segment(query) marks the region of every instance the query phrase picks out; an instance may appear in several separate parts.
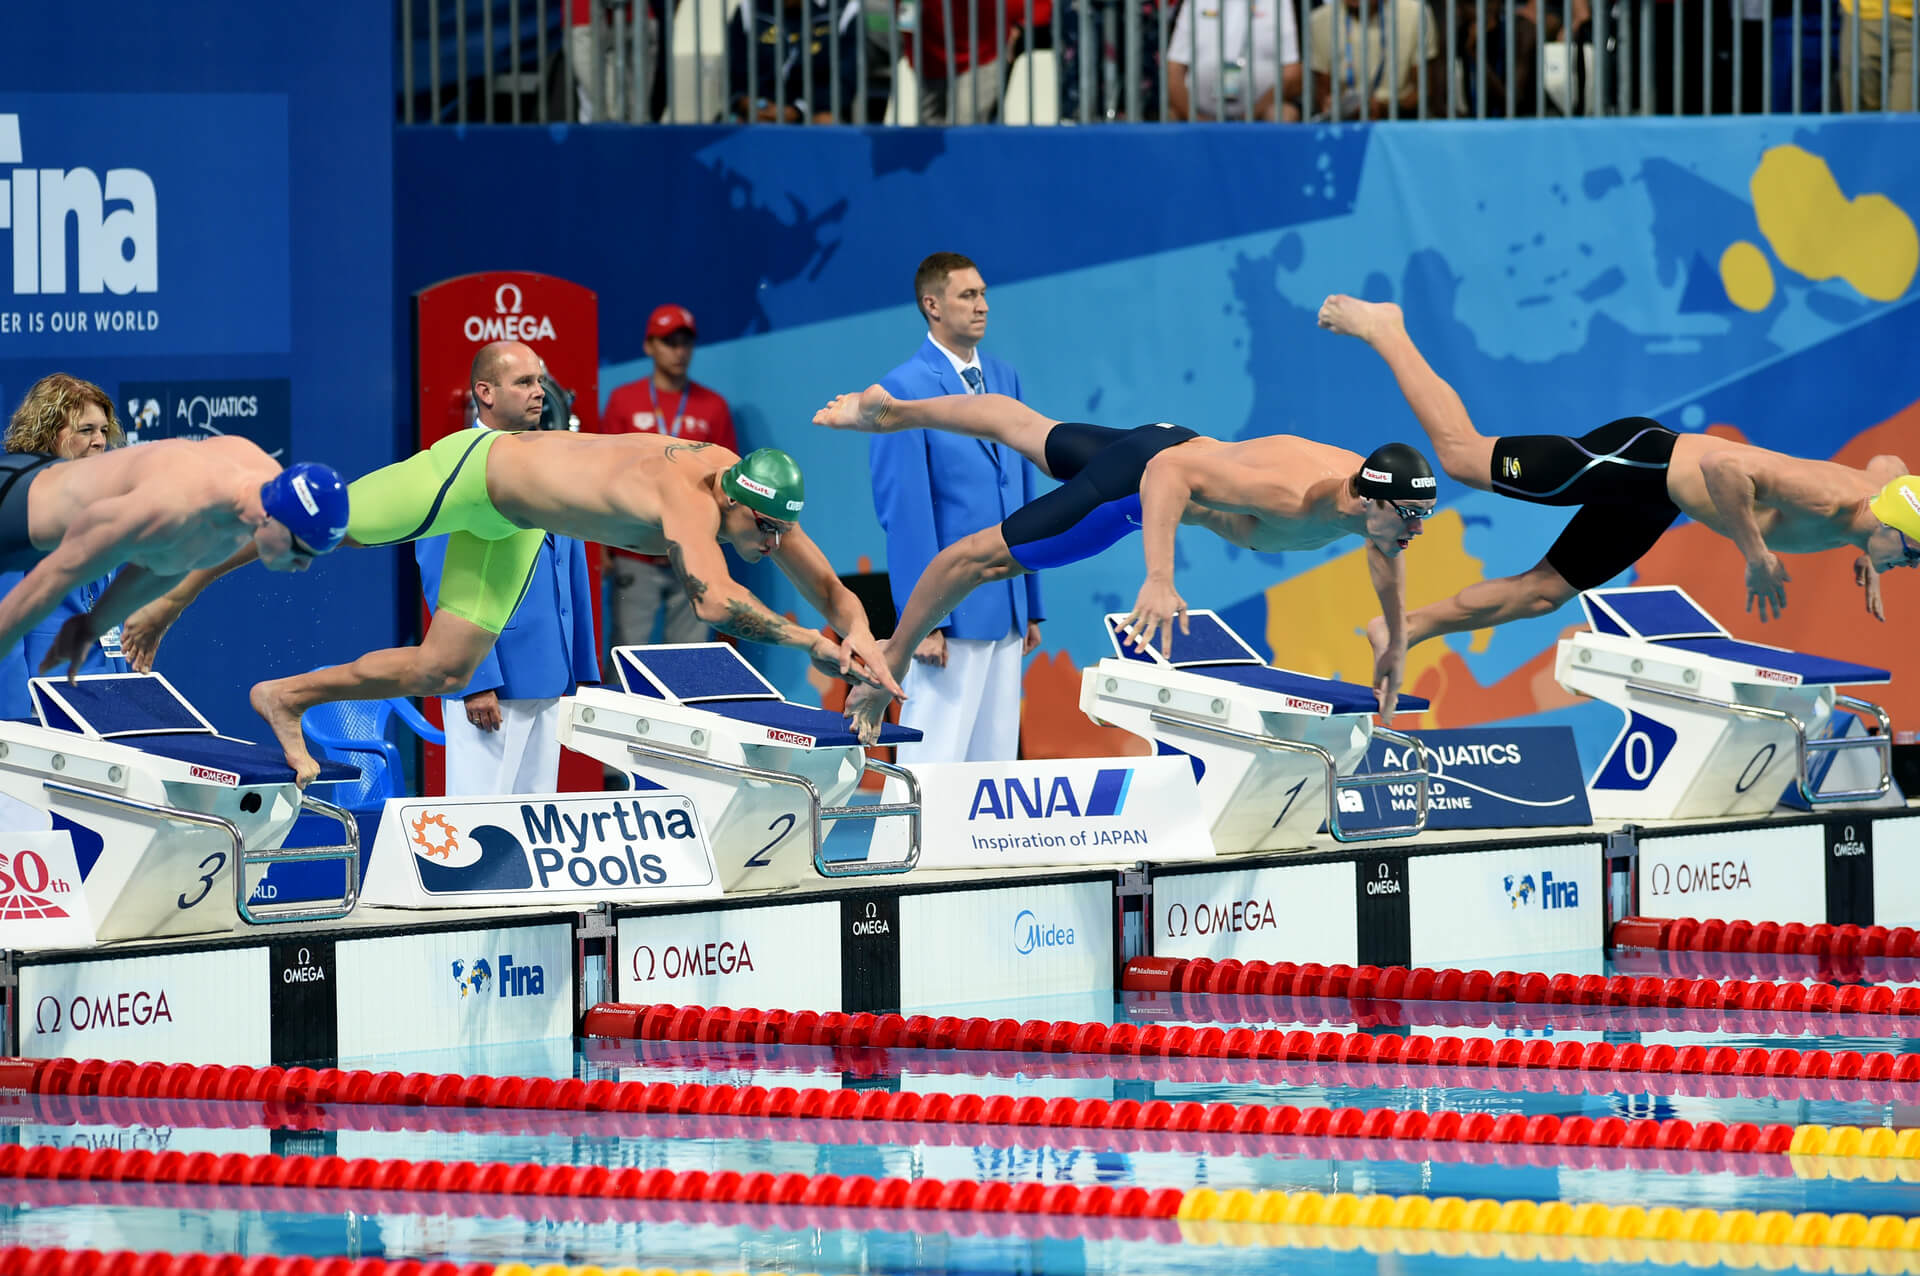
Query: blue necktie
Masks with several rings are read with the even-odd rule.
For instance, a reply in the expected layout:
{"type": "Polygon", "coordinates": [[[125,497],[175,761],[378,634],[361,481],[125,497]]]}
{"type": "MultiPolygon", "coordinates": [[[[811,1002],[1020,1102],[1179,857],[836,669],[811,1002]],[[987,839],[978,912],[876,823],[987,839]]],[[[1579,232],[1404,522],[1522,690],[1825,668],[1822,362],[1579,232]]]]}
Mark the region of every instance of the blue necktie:
{"type": "MultiPolygon", "coordinates": [[[[960,369],[961,377],[968,387],[971,394],[984,394],[983,375],[979,368],[970,366],[960,369]]],[[[1001,455],[997,444],[982,442],[983,446],[994,463],[997,472],[1001,472],[1001,455]]]]}

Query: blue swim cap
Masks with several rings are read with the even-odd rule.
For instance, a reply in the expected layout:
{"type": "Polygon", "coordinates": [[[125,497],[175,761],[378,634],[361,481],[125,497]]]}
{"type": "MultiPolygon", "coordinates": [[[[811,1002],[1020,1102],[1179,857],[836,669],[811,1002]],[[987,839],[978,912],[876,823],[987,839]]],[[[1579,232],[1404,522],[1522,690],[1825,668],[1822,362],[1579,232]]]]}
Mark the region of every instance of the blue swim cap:
{"type": "Polygon", "coordinates": [[[300,462],[289,466],[262,486],[260,494],[265,513],[288,527],[305,551],[315,554],[331,552],[346,537],[349,518],[349,500],[347,486],[336,471],[322,463],[300,462]]]}

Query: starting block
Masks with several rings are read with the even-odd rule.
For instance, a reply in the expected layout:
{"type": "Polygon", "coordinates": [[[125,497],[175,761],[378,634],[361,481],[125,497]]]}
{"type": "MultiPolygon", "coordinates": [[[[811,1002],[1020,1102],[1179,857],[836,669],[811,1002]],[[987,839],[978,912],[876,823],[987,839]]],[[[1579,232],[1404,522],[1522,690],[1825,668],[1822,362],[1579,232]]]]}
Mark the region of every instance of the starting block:
{"type": "MultiPolygon", "coordinates": [[[[1097,723],[1119,727],[1153,742],[1158,753],[1189,756],[1217,852],[1304,848],[1323,822],[1335,841],[1354,842],[1416,835],[1426,828],[1431,757],[1419,740],[1373,723],[1378,700],[1373,689],[1270,667],[1213,611],[1189,611],[1189,632],[1174,634],[1171,657],[1127,645],[1121,634],[1125,616],[1108,614],[1105,621],[1116,653],[1083,672],[1080,708],[1097,723]],[[1358,789],[1386,784],[1412,784],[1416,794],[1412,821],[1362,830],[1345,829],[1341,816],[1363,810],[1358,789]],[[1362,775],[1353,774],[1377,735],[1422,760],[1417,768],[1362,775]]],[[[1403,694],[1399,703],[1405,711],[1425,710],[1428,701],[1403,694]]]]}
{"type": "Polygon", "coordinates": [[[1770,810],[1786,784],[1814,805],[1878,799],[1890,791],[1891,727],[1887,713],[1876,704],[1837,693],[1836,686],[1888,682],[1888,671],[1735,639],[1679,587],[1588,590],[1580,597],[1590,628],[1558,643],[1555,673],[1562,688],[1621,708],[1627,720],[1588,785],[1595,819],[1671,819],[1760,814],[1770,810]],[[1819,754],[1836,755],[1868,750],[1877,756],[1877,784],[1864,789],[1819,789],[1811,764],[1819,754]],[[1871,719],[1879,734],[1847,738],[1826,738],[1837,708],[1871,719]]]}
{"type": "MultiPolygon", "coordinates": [[[[247,924],[336,920],[355,909],[359,886],[359,829],[350,813],[301,793],[280,749],[222,736],[164,677],[154,674],[113,674],[33,680],[29,688],[37,722],[0,722],[0,789],[25,823],[70,834],[78,887],[96,941],[223,932],[247,924]],[[269,905],[251,897],[269,866],[296,861],[335,861],[344,865],[344,887],[338,899],[269,905]],[[340,822],[345,839],[339,846],[278,849],[303,807],[340,822]]],[[[352,767],[326,762],[318,783],[357,779],[352,767]]]]}
{"type": "MultiPolygon", "coordinates": [[[[869,758],[843,715],[788,701],[731,646],[713,643],[620,647],[612,653],[623,691],[586,687],[567,700],[559,734],[561,744],[629,775],[637,789],[663,789],[692,798],[727,891],[786,887],[812,876],[837,877],[910,871],[919,861],[921,804],[918,783],[902,768],[869,758]],[[883,862],[829,863],[823,856],[824,824],[836,819],[904,819],[909,827],[904,858],[883,862]],[[868,771],[890,777],[906,785],[905,801],[847,805],[868,771]],[[787,851],[797,833],[802,853],[787,851]]],[[[883,746],[919,740],[920,732],[886,723],[879,741],[883,746]]]]}

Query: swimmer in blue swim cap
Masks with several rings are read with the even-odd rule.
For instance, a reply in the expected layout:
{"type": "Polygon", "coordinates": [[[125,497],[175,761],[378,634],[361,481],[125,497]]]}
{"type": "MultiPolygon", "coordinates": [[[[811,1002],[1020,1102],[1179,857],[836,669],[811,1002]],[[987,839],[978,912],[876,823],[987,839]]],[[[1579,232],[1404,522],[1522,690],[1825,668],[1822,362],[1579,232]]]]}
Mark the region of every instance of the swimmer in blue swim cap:
{"type": "Polygon", "coordinates": [[[176,584],[187,572],[224,562],[240,547],[248,545],[271,570],[299,571],[341,542],[347,521],[346,486],[330,468],[309,463],[284,470],[256,444],[235,435],[202,440],[164,440],[43,466],[32,475],[20,544],[0,545],[10,557],[38,556],[38,562],[0,602],[0,652],[11,647],[79,584],[124,568],[90,612],[70,618],[55,641],[42,668],[76,668],[98,636],[176,584]]]}

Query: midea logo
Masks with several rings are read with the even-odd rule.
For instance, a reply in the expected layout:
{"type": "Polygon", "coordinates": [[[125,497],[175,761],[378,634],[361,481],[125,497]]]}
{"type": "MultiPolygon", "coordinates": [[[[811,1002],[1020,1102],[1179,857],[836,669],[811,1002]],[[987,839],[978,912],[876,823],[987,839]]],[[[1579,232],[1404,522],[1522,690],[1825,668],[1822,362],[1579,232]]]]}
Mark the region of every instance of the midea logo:
{"type": "Polygon", "coordinates": [[[1031,955],[1038,950],[1071,947],[1075,942],[1075,933],[1071,927],[1063,927],[1050,923],[1041,923],[1030,909],[1022,909],[1015,917],[1013,927],[1013,946],[1018,955],[1031,955]]]}

